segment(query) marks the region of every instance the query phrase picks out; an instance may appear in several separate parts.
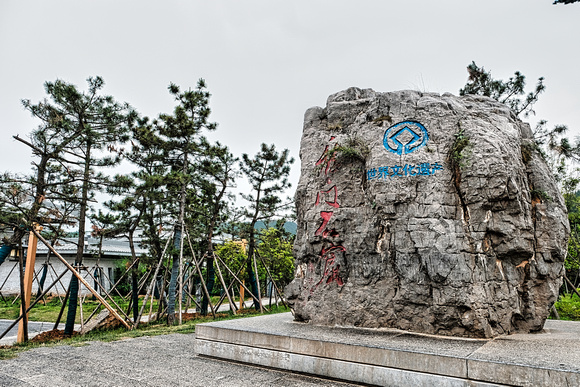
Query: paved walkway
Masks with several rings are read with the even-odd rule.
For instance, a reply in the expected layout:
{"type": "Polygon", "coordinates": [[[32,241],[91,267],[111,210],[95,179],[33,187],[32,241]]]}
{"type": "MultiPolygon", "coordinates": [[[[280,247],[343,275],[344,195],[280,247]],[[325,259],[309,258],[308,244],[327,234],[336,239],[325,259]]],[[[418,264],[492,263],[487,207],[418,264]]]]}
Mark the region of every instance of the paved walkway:
{"type": "Polygon", "coordinates": [[[101,342],[92,342],[76,346],[39,347],[22,353],[16,358],[7,360],[0,360],[0,386],[60,386],[201,386],[205,387],[242,386],[260,387],[265,386],[354,386],[349,384],[228,362],[195,356],[195,334],[172,334],[160,336],[136,338],[107,343],[101,342]]]}
{"type": "MultiPolygon", "coordinates": [[[[42,332],[48,331],[54,329],[54,322],[42,322],[28,321],[28,337],[31,338],[42,332]]],[[[0,345],[11,345],[16,343],[17,339],[18,327],[17,323],[0,341],[0,345]]],[[[3,333],[15,320],[10,320],[0,319],[0,333],[3,333]]],[[[75,324],[75,330],[81,329],[79,324],[75,324]]],[[[59,329],[64,329],[64,324],[60,324],[59,329]]]]}

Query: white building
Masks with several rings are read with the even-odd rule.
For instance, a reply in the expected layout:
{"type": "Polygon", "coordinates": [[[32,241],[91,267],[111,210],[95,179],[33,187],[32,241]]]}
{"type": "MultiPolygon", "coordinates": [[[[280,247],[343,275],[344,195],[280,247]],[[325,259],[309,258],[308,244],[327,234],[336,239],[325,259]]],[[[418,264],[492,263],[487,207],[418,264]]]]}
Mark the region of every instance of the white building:
{"type": "MultiPolygon", "coordinates": [[[[102,293],[109,290],[116,281],[119,272],[124,272],[124,264],[130,261],[131,254],[127,239],[104,239],[99,253],[99,239],[86,235],[85,240],[82,273],[83,277],[91,286],[97,289],[102,293]]],[[[53,253],[47,258],[48,249],[42,242],[38,242],[35,266],[35,276],[33,280],[33,295],[37,292],[40,281],[44,271],[46,271],[46,278],[44,284],[44,289],[51,285],[64,271],[68,271],[63,263],[53,253]]],[[[18,273],[19,259],[15,248],[10,256],[0,267],[0,293],[4,296],[20,294],[20,278],[18,273]]],[[[77,247],[77,238],[66,238],[53,247],[69,264],[74,265],[77,247]]],[[[65,294],[70,280],[71,273],[67,272],[54,286],[48,294],[65,294]]],[[[135,246],[137,256],[146,255],[148,250],[141,248],[137,240],[135,246]]],[[[81,293],[84,294],[90,293],[83,285],[81,293]]],[[[23,249],[23,254],[26,259],[26,244],[23,249]]]]}

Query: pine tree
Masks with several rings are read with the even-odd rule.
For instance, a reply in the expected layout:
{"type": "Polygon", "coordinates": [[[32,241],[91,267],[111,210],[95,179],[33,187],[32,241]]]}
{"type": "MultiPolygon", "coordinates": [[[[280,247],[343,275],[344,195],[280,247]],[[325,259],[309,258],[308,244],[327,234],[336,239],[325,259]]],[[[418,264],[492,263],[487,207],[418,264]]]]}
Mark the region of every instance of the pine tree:
{"type": "Polygon", "coordinates": [[[82,131],[69,125],[66,119],[67,111],[62,107],[58,96],[54,94],[54,83],[46,82],[44,86],[50,100],[45,99],[37,104],[33,104],[28,100],[21,100],[24,108],[40,121],[38,128],[32,131],[28,140],[24,139],[17,135],[15,139],[29,148],[37,160],[33,162],[33,173],[29,176],[17,174],[5,173],[0,176],[0,222],[13,230],[12,236],[5,241],[0,251],[0,265],[27,232],[34,222],[44,225],[62,222],[66,223],[71,221],[63,215],[71,212],[61,211],[65,203],[74,203],[78,192],[77,186],[79,179],[66,173],[64,162],[66,153],[81,136],[82,131]]]}
{"type": "Polygon", "coordinates": [[[515,72],[513,76],[506,81],[494,79],[489,71],[485,71],[483,67],[478,67],[474,61],[467,68],[469,75],[468,81],[464,88],[459,91],[460,95],[466,95],[470,94],[490,97],[509,106],[516,115],[524,113],[524,116],[534,115],[533,105],[537,102],[539,95],[546,89],[543,83],[544,78],[540,77],[534,91],[529,92],[525,98],[520,97],[525,94],[525,76],[518,71],[515,72]]]}
{"type": "Polygon", "coordinates": [[[555,0],[553,3],[553,5],[562,4],[570,4],[575,3],[580,1],[580,0],[555,0]]]}
{"type": "Polygon", "coordinates": [[[175,108],[172,115],[161,114],[154,124],[163,139],[166,158],[166,164],[170,167],[170,172],[167,178],[166,183],[169,194],[175,197],[179,197],[179,212],[173,216],[177,218],[175,228],[173,246],[173,259],[171,270],[170,282],[168,288],[168,324],[172,325],[175,320],[175,310],[176,290],[180,264],[180,253],[183,243],[183,232],[186,208],[189,204],[191,196],[188,192],[192,185],[192,176],[190,168],[192,164],[192,160],[199,155],[200,139],[202,129],[214,130],[217,124],[209,122],[210,109],[209,104],[210,93],[206,89],[205,80],[199,79],[196,90],[190,90],[182,92],[178,86],[172,83],[168,86],[169,91],[174,97],[178,104],[175,108]]]}
{"type": "MultiPolygon", "coordinates": [[[[207,257],[206,272],[206,287],[210,295],[215,284],[215,277],[213,241],[221,226],[228,219],[228,197],[227,189],[233,187],[238,173],[236,167],[239,160],[231,153],[227,147],[222,145],[218,142],[210,145],[203,137],[200,144],[200,156],[197,162],[195,180],[197,195],[197,200],[191,207],[189,219],[189,224],[196,223],[202,226],[202,232],[205,237],[207,257]]],[[[204,292],[201,308],[201,313],[206,316],[209,301],[207,296],[204,292]]]]}
{"type": "MultiPolygon", "coordinates": [[[[80,92],[76,86],[59,80],[52,83],[47,81],[46,88],[47,92],[55,102],[53,106],[59,113],[60,125],[73,133],[77,134],[75,138],[66,149],[66,156],[61,162],[66,171],[67,176],[79,182],[80,189],[78,225],[78,238],[75,264],[77,268],[81,266],[83,256],[86,219],[89,206],[89,201],[93,200],[94,194],[106,186],[109,180],[104,174],[96,169],[113,166],[120,162],[122,150],[116,146],[128,139],[127,130],[136,118],[136,113],[126,104],[117,103],[111,96],[103,96],[98,93],[105,86],[102,77],[89,77],[88,81],[88,92],[80,92]]],[[[70,294],[65,331],[65,335],[72,335],[77,308],[78,292],[79,286],[77,277],[73,275],[69,286],[70,294]]]]}
{"type": "MultiPolygon", "coordinates": [[[[263,143],[259,152],[251,159],[247,154],[243,154],[240,169],[247,178],[252,188],[252,194],[240,194],[250,204],[244,212],[249,222],[249,235],[247,269],[251,290],[255,297],[259,295],[257,282],[252,263],[256,246],[256,239],[255,226],[258,221],[271,218],[284,207],[281,199],[278,195],[291,186],[287,179],[290,171],[290,166],[295,160],[289,156],[289,152],[286,148],[279,154],[273,144],[269,146],[263,143]]],[[[259,309],[258,300],[254,298],[254,306],[259,309]]]]}
{"type": "MultiPolygon", "coordinates": [[[[138,124],[132,131],[131,149],[124,158],[132,163],[136,170],[126,175],[117,174],[107,191],[116,198],[105,202],[105,206],[116,216],[102,216],[97,218],[112,227],[111,235],[127,238],[131,254],[132,269],[131,274],[131,282],[132,296],[131,300],[134,322],[138,317],[138,258],[135,251],[135,237],[137,229],[143,226],[148,227],[143,224],[148,214],[155,214],[157,205],[164,200],[164,196],[161,190],[163,178],[166,170],[163,160],[160,138],[153,132],[147,118],[139,120],[138,124]]],[[[153,251],[153,259],[150,263],[157,262],[161,252],[153,251]]],[[[154,225],[154,230],[150,230],[158,240],[158,234],[154,225]]],[[[160,240],[156,242],[160,247],[160,240]]]]}
{"type": "MultiPolygon", "coordinates": [[[[472,62],[467,68],[469,76],[468,81],[464,87],[459,91],[460,95],[481,95],[490,97],[509,106],[516,115],[524,114],[524,116],[535,115],[533,107],[538,100],[540,95],[545,89],[544,78],[540,77],[534,90],[525,95],[525,76],[518,71],[507,81],[494,79],[490,72],[472,62]]],[[[533,132],[537,147],[544,152],[550,153],[551,163],[557,175],[558,168],[562,169],[566,160],[580,161],[580,141],[572,142],[565,135],[568,129],[566,125],[557,125],[549,129],[545,120],[540,120],[533,132]]]]}

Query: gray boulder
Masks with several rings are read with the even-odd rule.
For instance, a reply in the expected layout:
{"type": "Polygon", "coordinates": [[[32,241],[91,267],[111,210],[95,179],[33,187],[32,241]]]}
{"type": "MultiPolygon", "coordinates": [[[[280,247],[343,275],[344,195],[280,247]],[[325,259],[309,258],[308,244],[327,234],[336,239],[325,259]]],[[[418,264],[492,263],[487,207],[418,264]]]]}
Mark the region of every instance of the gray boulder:
{"type": "Polygon", "coordinates": [[[504,105],[485,97],[443,95],[410,91],[379,93],[369,89],[351,88],[328,97],[326,108],[315,107],[306,111],[300,152],[301,175],[296,194],[298,227],[294,251],[296,259],[296,279],[285,289],[296,320],[331,326],[389,327],[433,334],[472,337],[493,337],[505,333],[541,331],[561,285],[569,228],[564,201],[546,164],[536,147],[529,125],[521,121],[504,105]]]}

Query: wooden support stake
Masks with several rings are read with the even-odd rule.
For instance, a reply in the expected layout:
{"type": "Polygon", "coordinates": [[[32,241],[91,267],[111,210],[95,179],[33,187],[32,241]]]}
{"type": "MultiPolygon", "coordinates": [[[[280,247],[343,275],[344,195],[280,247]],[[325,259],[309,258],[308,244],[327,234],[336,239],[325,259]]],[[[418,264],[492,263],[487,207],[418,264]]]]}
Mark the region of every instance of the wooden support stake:
{"type": "MultiPolygon", "coordinates": [[[[34,231],[41,231],[42,227],[35,223],[33,225],[33,231],[30,232],[28,244],[26,265],[24,277],[24,287],[23,298],[21,301],[23,304],[22,310],[25,311],[29,307],[31,298],[33,277],[35,273],[35,263],[37,246],[38,240],[34,231]]],[[[28,321],[28,312],[20,322],[17,337],[17,342],[21,343],[28,340],[28,335],[24,326],[28,321]]]]}
{"type": "MultiPolygon", "coordinates": [[[[67,305],[68,297],[69,299],[71,287],[69,282],[69,285],[65,294],[64,299],[62,302],[61,308],[58,315],[54,325],[53,330],[58,329],[62,316],[67,305]]],[[[67,269],[63,270],[63,274],[67,272],[69,270],[67,269]]]]}
{"type": "Polygon", "coordinates": [[[572,291],[577,295],[580,297],[580,294],[575,287],[573,283],[569,280],[565,274],[563,276],[567,283],[572,287],[572,291]]]}
{"type": "Polygon", "coordinates": [[[21,252],[19,255],[19,271],[20,293],[20,311],[21,309],[20,316],[22,319],[22,334],[20,334],[20,328],[19,330],[17,340],[28,341],[28,335],[27,328],[28,324],[27,319],[27,315],[24,301],[25,299],[24,291],[25,287],[24,276],[23,270],[24,271],[23,253],[21,252]]]}
{"type": "MultiPolygon", "coordinates": [[[[221,270],[219,266],[219,262],[216,261],[215,263],[218,270],[218,274],[220,281],[228,299],[229,305],[230,305],[230,309],[234,315],[235,313],[236,315],[235,307],[231,298],[227,287],[223,278],[221,270]]],[[[215,258],[215,254],[213,254],[214,256],[215,258]]]]}
{"type": "MultiPolygon", "coordinates": [[[[35,300],[28,308],[25,313],[20,315],[19,318],[12,322],[10,326],[7,327],[5,331],[1,334],[0,335],[0,339],[2,339],[15,325],[21,321],[21,320],[25,315],[27,313],[39,302],[39,300],[43,298],[48,292],[60,279],[67,271],[66,269],[42,294],[42,295],[35,300]]],[[[57,329],[56,327],[53,329],[57,329]]]]}
{"type": "MultiPolygon", "coordinates": [[[[241,292],[240,297],[240,304],[241,306],[244,299],[242,290],[243,290],[247,291],[250,296],[255,300],[257,300],[257,298],[245,285],[244,281],[240,280],[238,276],[236,276],[233,272],[218,255],[214,256],[222,263],[231,276],[233,276],[238,283],[240,284],[241,288],[240,287],[241,292]]],[[[267,308],[264,309],[268,310],[267,308]]]]}
{"type": "MultiPolygon", "coordinates": [[[[157,265],[154,273],[148,290],[145,296],[144,300],[137,318],[133,323],[135,328],[137,327],[140,322],[144,309],[147,303],[148,297],[151,296],[151,302],[153,302],[153,288],[154,290],[157,275],[162,264],[163,258],[169,245],[171,238],[168,238],[167,242],[161,255],[157,265]]],[[[163,289],[160,289],[160,296],[159,305],[162,305],[161,300],[163,289]]],[[[160,312],[157,316],[159,317],[160,312]]]]}
{"type": "MultiPolygon", "coordinates": [[[[234,302],[232,303],[237,313],[237,308],[235,305],[235,292],[233,289],[235,284],[235,280],[234,280],[230,282],[230,283],[227,287],[227,291],[230,292],[231,290],[231,295],[232,299],[234,302]]],[[[225,292],[224,294],[221,295],[219,300],[215,307],[218,310],[226,296],[225,292]]],[[[244,267],[240,266],[236,275],[240,275],[239,274],[244,267]]],[[[217,260],[216,263],[217,265],[217,260]]]]}
{"type": "Polygon", "coordinates": [[[244,284],[245,280],[243,280],[241,284],[240,282],[240,287],[239,291],[240,295],[239,305],[239,309],[242,310],[244,306],[244,302],[245,296],[244,291],[245,287],[244,284]]]}
{"type": "MultiPolygon", "coordinates": [[[[84,323],[83,318],[84,320],[83,306],[83,302],[86,297],[81,294],[79,298],[78,297],[79,301],[80,311],[79,309],[80,315],[80,317],[81,333],[84,329],[84,323]]],[[[81,289],[79,286],[79,294],[81,289]]]]}
{"type": "Polygon", "coordinates": [[[127,329],[133,329],[107,302],[98,292],[94,290],[91,286],[77,271],[77,270],[66,261],[38,232],[33,229],[32,231],[40,241],[44,243],[52,252],[78,279],[109,311],[112,315],[120,321],[127,329]]]}
{"type": "MultiPolygon", "coordinates": [[[[274,286],[276,293],[276,294],[280,294],[280,297],[282,302],[285,307],[288,307],[282,296],[282,292],[280,292],[278,287],[275,282],[263,258],[262,258],[259,253],[258,256],[260,259],[267,272],[267,274],[272,282],[274,286]]],[[[277,304],[277,300],[276,303],[277,307],[278,306],[277,304]]]]}
{"type": "MultiPolygon", "coordinates": [[[[105,296],[103,297],[106,301],[106,298],[104,297],[108,297],[109,299],[113,304],[123,315],[126,320],[130,320],[129,316],[123,310],[116,302],[112,296],[109,293],[105,292],[105,296]]],[[[88,276],[89,276],[96,282],[98,282],[91,272],[87,270],[88,276]]]]}
{"type": "Polygon", "coordinates": [[[211,301],[211,298],[203,278],[203,274],[202,272],[199,263],[202,261],[198,262],[195,255],[190,238],[189,233],[185,230],[188,242],[190,249],[192,252],[193,261],[195,264],[196,269],[200,277],[200,281],[202,285],[202,288],[208,300],[208,304],[210,307],[212,314],[213,318],[215,318],[215,311],[213,305],[211,301]]]}
{"type": "Polygon", "coordinates": [[[560,317],[558,312],[555,306],[556,305],[552,305],[552,308],[551,306],[550,311],[556,320],[560,320],[560,317]]]}

